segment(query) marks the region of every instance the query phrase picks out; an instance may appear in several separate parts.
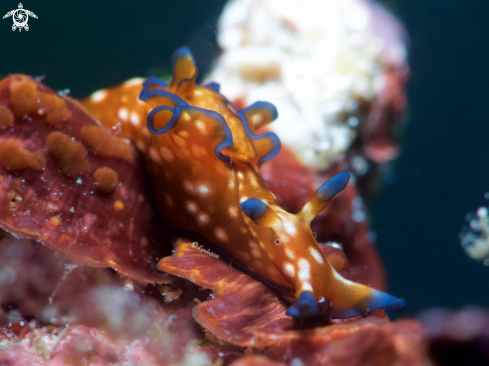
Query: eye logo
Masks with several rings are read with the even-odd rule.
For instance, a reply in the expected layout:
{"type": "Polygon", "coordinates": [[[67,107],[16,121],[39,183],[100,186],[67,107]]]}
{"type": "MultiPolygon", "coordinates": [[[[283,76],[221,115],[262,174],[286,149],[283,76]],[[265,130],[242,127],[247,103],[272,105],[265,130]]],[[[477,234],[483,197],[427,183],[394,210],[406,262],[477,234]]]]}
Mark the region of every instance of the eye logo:
{"type": "Polygon", "coordinates": [[[29,29],[29,27],[27,23],[28,21],[29,16],[33,17],[37,19],[38,17],[32,12],[28,10],[24,9],[22,3],[19,3],[18,8],[9,12],[3,16],[3,19],[12,16],[13,20],[13,24],[12,29],[14,32],[18,27],[19,33],[23,27],[27,32],[29,29]]]}

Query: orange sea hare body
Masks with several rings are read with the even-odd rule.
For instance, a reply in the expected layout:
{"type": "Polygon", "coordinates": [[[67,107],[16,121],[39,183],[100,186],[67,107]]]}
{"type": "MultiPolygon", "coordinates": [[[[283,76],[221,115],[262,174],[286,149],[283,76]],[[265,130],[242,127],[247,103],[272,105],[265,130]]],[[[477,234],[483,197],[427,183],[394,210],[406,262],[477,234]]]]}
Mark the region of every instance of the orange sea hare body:
{"type": "Polygon", "coordinates": [[[275,108],[267,102],[258,102],[247,108],[239,110],[219,92],[219,85],[212,83],[202,86],[195,85],[197,70],[191,52],[184,47],[177,50],[173,57],[173,80],[168,84],[158,79],[133,79],[118,87],[94,93],[84,104],[90,114],[105,126],[117,132],[119,137],[128,137],[145,156],[160,209],[171,230],[193,239],[223,254],[235,264],[279,292],[294,303],[287,311],[288,315],[300,318],[310,317],[321,312],[332,318],[344,318],[368,314],[377,309],[401,311],[406,307],[406,302],[388,294],[347,280],[340,276],[321,250],[310,227],[311,222],[348,183],[349,173],[341,172],[322,185],[300,212],[294,215],[285,211],[277,204],[276,197],[267,187],[259,171],[260,164],[278,154],[280,142],[272,132],[256,135],[257,129],[274,120],[277,115],[275,108]]]}

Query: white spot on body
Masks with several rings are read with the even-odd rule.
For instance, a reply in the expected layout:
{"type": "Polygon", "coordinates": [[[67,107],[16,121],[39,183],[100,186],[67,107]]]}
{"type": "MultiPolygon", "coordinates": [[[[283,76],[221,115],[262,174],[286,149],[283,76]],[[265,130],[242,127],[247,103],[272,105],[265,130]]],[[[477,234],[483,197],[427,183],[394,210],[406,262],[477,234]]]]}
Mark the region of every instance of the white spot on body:
{"type": "Polygon", "coordinates": [[[200,120],[196,120],[198,121],[195,121],[195,126],[201,131],[199,132],[206,133],[206,126],[204,122],[200,120]]]}
{"type": "Polygon", "coordinates": [[[166,162],[171,162],[174,160],[174,156],[172,152],[169,148],[163,146],[163,147],[160,148],[160,153],[164,160],[168,161],[166,162]]]}
{"type": "Polygon", "coordinates": [[[290,263],[286,263],[284,267],[285,272],[291,277],[294,277],[295,273],[295,269],[293,265],[290,263]]]}
{"type": "Polygon", "coordinates": [[[145,81],[144,80],[143,78],[132,78],[128,80],[122,84],[127,87],[128,87],[141,84],[145,81]]]}
{"type": "Polygon", "coordinates": [[[284,228],[286,232],[290,235],[295,235],[297,231],[295,227],[291,221],[287,220],[282,220],[283,222],[284,228]]]}
{"type": "Polygon", "coordinates": [[[183,112],[181,115],[182,120],[187,121],[191,120],[190,119],[190,114],[187,112],[183,112]]]}
{"type": "Polygon", "coordinates": [[[312,255],[318,263],[322,264],[324,263],[323,258],[317,249],[316,249],[312,247],[311,246],[310,251],[312,255]]]}
{"type": "Polygon", "coordinates": [[[237,173],[238,178],[242,179],[243,178],[243,174],[240,172],[237,173]]]}
{"type": "Polygon", "coordinates": [[[217,227],[214,232],[215,236],[222,241],[227,241],[228,239],[228,237],[226,233],[222,228],[218,227],[217,227]]]}
{"type": "Polygon", "coordinates": [[[161,162],[160,156],[158,154],[156,150],[152,147],[150,147],[149,150],[149,155],[153,162],[157,164],[160,164],[161,162]]]}
{"type": "Polygon", "coordinates": [[[125,108],[120,108],[118,112],[118,116],[120,120],[125,121],[127,121],[129,116],[128,110],[125,108]]]}
{"type": "Polygon", "coordinates": [[[257,113],[258,114],[254,114],[251,119],[253,125],[257,125],[257,124],[261,123],[262,119],[262,115],[261,115],[257,113]]]}
{"type": "Polygon", "coordinates": [[[287,248],[286,250],[285,248],[285,253],[290,259],[294,259],[295,258],[295,254],[294,253],[291,249],[287,248]]]}
{"type": "Polygon", "coordinates": [[[258,243],[252,242],[254,241],[249,241],[249,246],[251,250],[251,254],[257,259],[261,257],[261,253],[257,244],[258,243]]]}
{"type": "Polygon", "coordinates": [[[301,291],[308,291],[313,292],[313,289],[310,283],[306,282],[305,282],[302,284],[301,291]]]}
{"type": "Polygon", "coordinates": [[[104,100],[107,95],[107,94],[106,90],[100,90],[93,93],[90,98],[92,102],[99,102],[103,100],[104,100]]]}
{"type": "Polygon", "coordinates": [[[204,224],[204,225],[208,223],[209,223],[210,219],[209,215],[205,213],[201,213],[198,217],[198,220],[200,224],[204,224]]]}
{"type": "Polygon", "coordinates": [[[236,218],[238,216],[238,212],[236,207],[230,206],[229,208],[229,212],[230,216],[236,218]]]}
{"type": "Polygon", "coordinates": [[[195,89],[194,88],[194,93],[195,95],[199,95],[199,96],[204,94],[201,90],[195,89]]]}
{"type": "Polygon", "coordinates": [[[206,185],[204,184],[202,184],[198,186],[198,192],[199,192],[201,196],[207,196],[211,192],[210,188],[206,185]]]}
{"type": "Polygon", "coordinates": [[[136,143],[136,145],[140,151],[145,152],[145,149],[146,147],[143,141],[141,140],[137,140],[136,143]]]}
{"type": "Polygon", "coordinates": [[[231,179],[229,182],[228,187],[231,189],[233,189],[235,185],[234,179],[231,179]]]}
{"type": "Polygon", "coordinates": [[[298,261],[299,272],[298,276],[301,281],[306,281],[310,279],[310,263],[305,259],[303,258],[298,261]]]}
{"type": "Polygon", "coordinates": [[[140,119],[138,114],[134,111],[133,110],[130,114],[130,121],[133,126],[138,127],[140,123],[140,119]]]}
{"type": "Polygon", "coordinates": [[[191,201],[187,201],[186,203],[186,207],[187,211],[193,214],[195,214],[197,211],[197,204],[195,202],[191,201]]]}

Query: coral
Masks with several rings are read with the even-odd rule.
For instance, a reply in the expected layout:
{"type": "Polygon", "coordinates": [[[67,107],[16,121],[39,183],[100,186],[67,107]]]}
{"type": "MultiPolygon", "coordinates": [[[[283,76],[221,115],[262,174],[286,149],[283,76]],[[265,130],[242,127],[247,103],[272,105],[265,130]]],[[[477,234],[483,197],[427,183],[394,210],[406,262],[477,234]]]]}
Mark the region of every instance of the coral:
{"type": "Polygon", "coordinates": [[[366,174],[370,165],[391,160],[398,156],[398,146],[393,136],[406,103],[404,88],[409,72],[407,63],[406,34],[401,24],[389,13],[373,2],[358,0],[337,1],[331,0],[284,1],[280,0],[234,0],[227,3],[219,22],[218,43],[223,51],[207,79],[212,80],[226,80],[222,92],[240,107],[264,98],[276,105],[281,115],[278,123],[269,127],[293,152],[303,165],[315,171],[323,171],[332,167],[341,155],[347,152],[354,171],[360,175],[366,174]]]}
{"type": "Polygon", "coordinates": [[[0,104],[4,110],[10,111],[14,119],[9,119],[11,128],[3,130],[0,137],[0,226],[6,230],[21,237],[35,239],[73,259],[94,266],[109,266],[133,278],[146,282],[166,282],[170,278],[156,269],[157,260],[170,252],[171,246],[155,219],[147,188],[149,183],[143,164],[135,155],[134,149],[127,141],[113,136],[99,125],[75,102],[68,98],[60,96],[42,84],[26,76],[14,75],[0,81],[0,104]],[[107,155],[102,148],[95,147],[101,144],[111,147],[112,155],[107,155]]]}
{"type": "MultiPolygon", "coordinates": [[[[287,304],[279,298],[268,287],[246,275],[239,270],[195,249],[189,242],[181,242],[175,254],[160,261],[159,267],[175,275],[188,278],[200,286],[212,289],[214,294],[212,299],[196,306],[194,310],[194,317],[199,323],[223,341],[244,347],[250,347],[260,354],[266,355],[274,360],[289,363],[297,358],[307,365],[319,364],[327,359],[330,365],[363,365],[367,359],[373,364],[379,365],[404,364],[423,364],[425,359],[424,354],[424,331],[416,322],[408,321],[389,323],[383,311],[377,311],[366,319],[332,320],[320,317],[303,320],[297,320],[284,315],[284,310],[287,304]],[[355,348],[355,356],[349,356],[353,344],[355,348]]],[[[341,275],[348,277],[348,263],[342,251],[328,246],[321,247],[327,258],[338,264],[341,275]]],[[[257,359],[265,362],[264,358],[257,359]]],[[[246,359],[238,362],[247,362],[246,359]]]]}
{"type": "MultiPolygon", "coordinates": [[[[424,365],[426,361],[424,332],[413,320],[390,323],[381,310],[365,319],[333,320],[315,318],[302,322],[283,315],[286,304],[270,289],[237,269],[193,248],[191,242],[181,242],[176,253],[164,261],[169,265],[178,265],[171,270],[176,274],[186,274],[198,284],[212,289],[212,296],[185,281],[159,287],[148,285],[144,287],[126,282],[110,270],[79,265],[73,269],[64,257],[29,240],[18,240],[7,235],[0,243],[1,268],[8,268],[1,276],[5,284],[10,277],[10,285],[0,287],[1,304],[10,303],[13,309],[0,318],[0,365],[46,364],[50,365],[89,364],[205,365],[219,361],[227,365],[233,362],[271,364],[277,363],[311,365],[326,363],[332,365],[364,365],[367,359],[376,365],[424,365]],[[195,319],[208,329],[204,336],[193,321],[192,312],[195,319]],[[169,302],[161,295],[173,292],[181,294],[169,302]],[[41,324],[54,324],[49,326],[37,326],[36,313],[40,315],[41,324]]],[[[344,276],[348,276],[348,261],[341,250],[325,246],[324,251],[344,276]]]]}

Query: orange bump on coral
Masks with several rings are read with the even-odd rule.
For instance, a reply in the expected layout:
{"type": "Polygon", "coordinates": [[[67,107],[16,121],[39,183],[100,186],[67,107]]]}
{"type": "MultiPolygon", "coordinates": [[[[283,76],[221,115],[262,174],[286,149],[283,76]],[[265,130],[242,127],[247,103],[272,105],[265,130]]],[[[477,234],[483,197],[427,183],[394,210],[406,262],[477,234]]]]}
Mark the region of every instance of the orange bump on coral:
{"type": "Polygon", "coordinates": [[[8,108],[2,105],[0,105],[0,131],[3,131],[7,129],[12,127],[14,122],[14,116],[11,110],[8,108]]]}
{"type": "Polygon", "coordinates": [[[43,153],[34,151],[35,152],[30,152],[24,149],[20,141],[13,139],[6,139],[0,142],[0,163],[8,170],[18,171],[17,170],[29,169],[40,172],[45,169],[46,163],[45,157],[43,153]]]}
{"type": "Polygon", "coordinates": [[[81,131],[81,135],[83,143],[96,153],[95,154],[105,158],[112,158],[119,159],[130,162],[133,158],[134,153],[132,147],[128,141],[124,139],[115,137],[104,127],[100,126],[84,126],[81,131]]]}
{"type": "Polygon", "coordinates": [[[112,194],[116,190],[118,181],[118,177],[117,172],[112,169],[108,167],[103,167],[98,169],[93,173],[95,180],[95,185],[96,189],[102,193],[108,194],[112,194]]]}
{"type": "Polygon", "coordinates": [[[47,138],[46,143],[49,152],[57,162],[64,174],[72,178],[79,178],[83,173],[87,172],[88,168],[87,154],[83,145],[79,142],[72,140],[67,134],[56,131],[50,134],[47,138]]]}
{"type": "Polygon", "coordinates": [[[55,226],[60,226],[61,222],[61,220],[56,216],[52,216],[49,220],[49,222],[55,226]]]}
{"type": "Polygon", "coordinates": [[[118,212],[122,211],[124,208],[124,203],[120,200],[116,200],[113,205],[115,211],[118,212]]]}
{"type": "Polygon", "coordinates": [[[47,122],[56,126],[59,122],[64,122],[70,119],[71,114],[67,108],[64,100],[59,95],[44,93],[37,90],[36,84],[33,80],[22,75],[17,75],[12,78],[10,85],[10,104],[16,117],[21,117],[36,115],[45,116],[47,122]]]}

